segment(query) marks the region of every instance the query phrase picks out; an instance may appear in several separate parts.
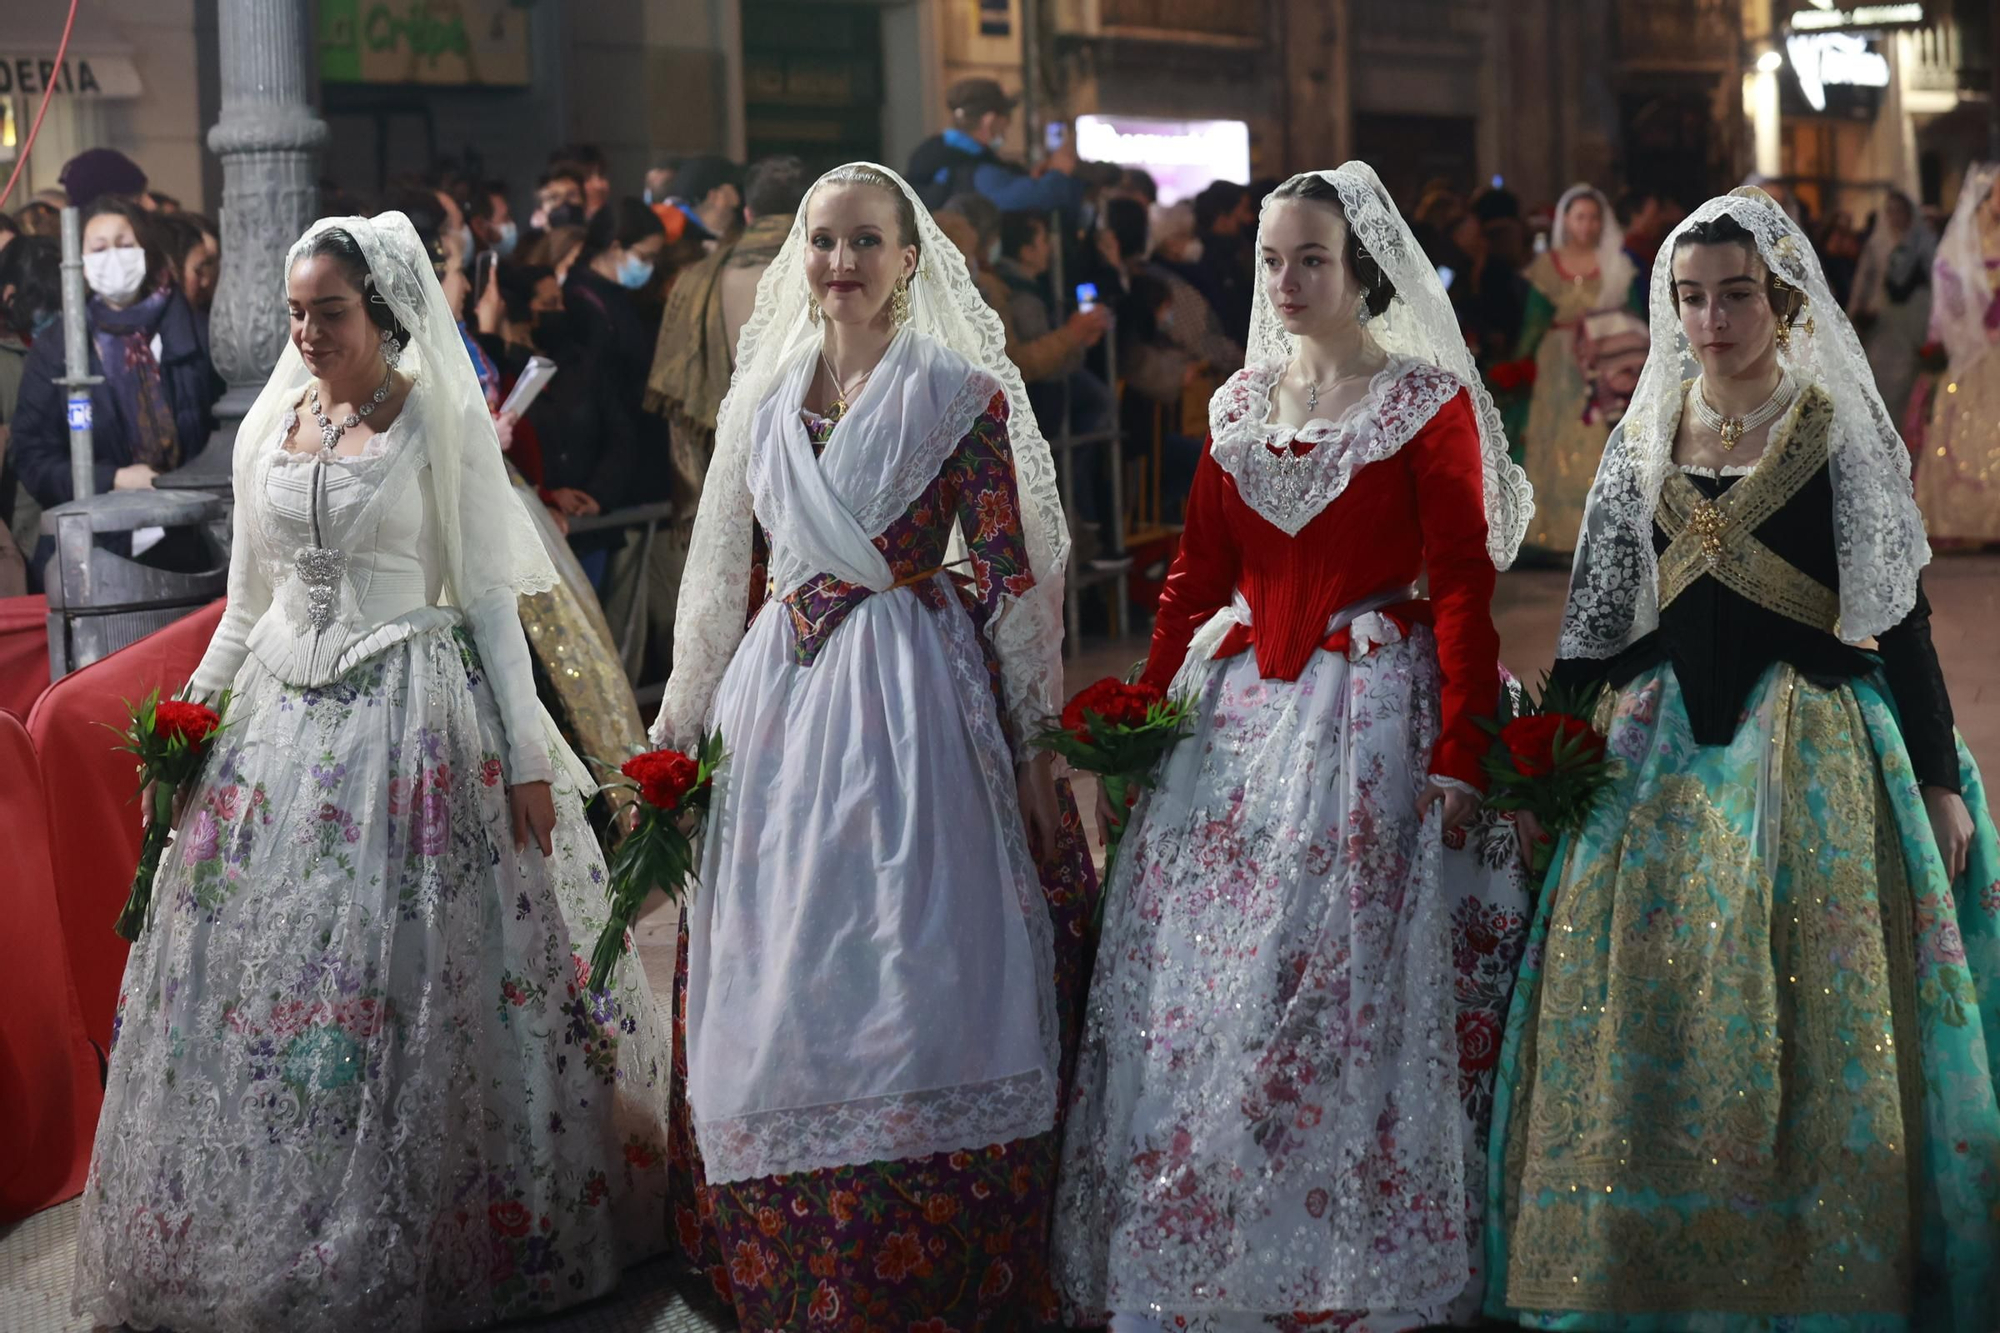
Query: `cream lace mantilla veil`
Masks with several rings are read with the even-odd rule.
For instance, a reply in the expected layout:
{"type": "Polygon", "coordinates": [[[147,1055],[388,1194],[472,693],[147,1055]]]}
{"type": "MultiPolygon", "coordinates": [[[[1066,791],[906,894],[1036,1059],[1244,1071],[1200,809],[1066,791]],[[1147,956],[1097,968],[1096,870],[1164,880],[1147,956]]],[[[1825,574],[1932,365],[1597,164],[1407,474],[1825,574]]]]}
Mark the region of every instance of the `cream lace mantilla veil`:
{"type": "MultiPolygon", "coordinates": [[[[1499,570],[1509,568],[1527,531],[1533,512],[1532,490],[1522,469],[1511,460],[1504,426],[1467,345],[1434,264],[1423,251],[1372,167],[1354,160],[1332,170],[1315,173],[1338,191],[1348,226],[1394,286],[1396,295],[1387,312],[1370,320],[1367,330],[1386,353],[1435,365],[1462,382],[1471,396],[1480,439],[1489,556],[1499,570]]],[[[1297,339],[1285,331],[1262,280],[1256,283],[1247,364],[1284,367],[1297,355],[1297,339]]]]}
{"type": "MultiPolygon", "coordinates": [[[[374,288],[411,337],[398,366],[413,379],[411,402],[421,399],[423,442],[429,456],[450,602],[461,607],[487,588],[510,586],[520,595],[552,589],[558,577],[508,477],[493,420],[423,243],[405,214],[390,211],[374,218],[326,218],[314,223],[290,249],[284,270],[286,276],[316,238],[334,229],[353,237],[368,263],[374,288]]],[[[297,406],[312,378],[295,346],[288,343],[274,371],[242,424],[232,462],[237,506],[254,516],[263,503],[251,472],[261,451],[274,437],[285,414],[297,406]]],[[[282,553],[255,542],[259,564],[273,584],[282,553]]],[[[247,521],[246,530],[255,538],[266,525],[247,521]]]]}
{"type": "MultiPolygon", "coordinates": [[[[684,747],[700,739],[719,682],[744,635],[755,520],[747,480],[751,456],[761,446],[754,424],[760,404],[783,386],[787,371],[823,337],[808,315],[810,296],[804,271],[810,191],[780,252],[759,282],[753,314],[741,333],[735,372],[719,413],[715,452],[697,515],[678,603],[673,668],[652,733],[653,742],[684,747]]],[[[921,254],[918,277],[910,283],[911,333],[936,341],[1000,384],[1010,406],[1009,432],[1024,531],[1035,587],[1021,597],[1009,596],[988,630],[1001,660],[1009,711],[1017,717],[1054,715],[1061,702],[1064,583],[1070,544],[1050,450],[1038,427],[1019,372],[1006,356],[1003,325],[978,291],[960,254],[900,175],[871,163],[850,164],[879,172],[906,195],[917,216],[921,254]]],[[[955,535],[953,560],[962,545],[955,535]]]]}
{"type": "Polygon", "coordinates": [[[1827,393],[1834,407],[1829,449],[1840,587],[1840,637],[1853,644],[1898,625],[1914,606],[1919,572],[1931,555],[1912,490],[1910,456],[1879,394],[1857,336],[1834,298],[1809,240],[1772,198],[1752,186],[1706,202],[1679,225],[1658,252],[1650,283],[1651,350],[1625,418],[1612,433],[1587,501],[1558,650],[1560,657],[1605,659],[1658,627],[1657,567],[1652,534],[1656,504],[1669,466],[1684,398],[1683,383],[1700,372],[1680,323],[1672,276],[1675,247],[1691,228],[1727,215],[1753,235],[1760,258],[1773,274],[1805,295],[1806,306],[1778,357],[1802,383],[1827,393]]]}

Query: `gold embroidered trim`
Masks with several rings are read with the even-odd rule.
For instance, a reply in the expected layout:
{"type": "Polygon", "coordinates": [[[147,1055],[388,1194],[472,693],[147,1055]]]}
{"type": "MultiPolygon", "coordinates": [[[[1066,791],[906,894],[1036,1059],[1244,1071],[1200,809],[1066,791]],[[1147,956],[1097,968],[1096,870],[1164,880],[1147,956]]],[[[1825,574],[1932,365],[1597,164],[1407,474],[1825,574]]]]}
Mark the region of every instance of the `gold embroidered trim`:
{"type": "Polygon", "coordinates": [[[1910,898],[1888,798],[1851,689],[1821,690],[1780,666],[1771,733],[1760,742],[1786,751],[1770,779],[1748,755],[1720,770],[1693,760],[1653,776],[1614,837],[1578,849],[1552,904],[1542,975],[1525,1029],[1503,1162],[1502,1207],[1510,1238],[1506,1301],[1517,1309],[1635,1314],[1706,1311],[1769,1314],[1908,1312],[1913,1271],[1920,1116],[1910,898]]]}
{"type": "Polygon", "coordinates": [[[1839,617],[1838,593],[1799,570],[1753,535],[1825,466],[1833,406],[1823,390],[1808,389],[1782,423],[1757,468],[1715,500],[1708,499],[1681,471],[1670,470],[1662,489],[1657,520],[1670,541],[1659,562],[1659,605],[1664,609],[1703,576],[1711,577],[1761,607],[1813,628],[1835,632],[1839,617]]]}

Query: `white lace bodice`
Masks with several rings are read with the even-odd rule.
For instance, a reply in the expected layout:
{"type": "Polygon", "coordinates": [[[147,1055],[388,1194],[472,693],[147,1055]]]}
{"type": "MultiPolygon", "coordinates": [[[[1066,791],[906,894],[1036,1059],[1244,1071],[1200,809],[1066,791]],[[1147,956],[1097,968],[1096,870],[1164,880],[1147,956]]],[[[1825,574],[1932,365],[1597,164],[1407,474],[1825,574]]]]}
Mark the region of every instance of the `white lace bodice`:
{"type": "Polygon", "coordinates": [[[1393,456],[1449,401],[1466,387],[1455,375],[1419,360],[1392,356],[1371,380],[1367,393],[1337,419],[1315,419],[1298,428],[1271,422],[1273,387],[1285,369],[1282,364],[1259,363],[1237,372],[1214,394],[1210,409],[1212,456],[1233,481],[1248,507],[1293,537],[1342,493],[1360,467],[1393,456]]]}

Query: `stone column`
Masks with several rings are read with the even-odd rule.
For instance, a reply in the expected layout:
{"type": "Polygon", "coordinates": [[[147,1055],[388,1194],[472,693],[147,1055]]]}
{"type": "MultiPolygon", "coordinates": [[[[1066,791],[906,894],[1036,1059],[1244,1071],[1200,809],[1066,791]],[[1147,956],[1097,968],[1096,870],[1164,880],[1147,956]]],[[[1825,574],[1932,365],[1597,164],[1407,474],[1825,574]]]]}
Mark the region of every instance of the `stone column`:
{"type": "Polygon", "coordinates": [[[283,296],[283,260],[292,243],[316,217],[318,151],[328,134],[313,105],[309,63],[314,49],[310,0],[219,0],[221,111],[208,143],[222,161],[221,274],[211,313],[211,356],[228,389],[216,408],[219,426],[201,455],[159,482],[161,486],[227,490],[236,431],[277,362],[289,332],[283,296]]]}

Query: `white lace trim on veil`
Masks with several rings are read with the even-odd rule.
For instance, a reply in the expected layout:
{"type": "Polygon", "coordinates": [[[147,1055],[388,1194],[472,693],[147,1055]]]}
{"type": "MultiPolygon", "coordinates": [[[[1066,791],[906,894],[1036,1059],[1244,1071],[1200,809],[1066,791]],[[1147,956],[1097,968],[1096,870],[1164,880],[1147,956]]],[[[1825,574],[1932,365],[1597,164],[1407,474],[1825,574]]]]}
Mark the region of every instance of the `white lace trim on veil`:
{"type": "Polygon", "coordinates": [[[1605,659],[1658,627],[1657,566],[1652,534],[1655,507],[1671,458],[1683,400],[1682,385],[1700,371],[1681,326],[1672,286],[1674,248],[1691,228],[1728,215],[1753,235],[1763,264],[1806,297],[1806,308],[1778,359],[1804,384],[1825,391],[1835,408],[1829,447],[1839,579],[1840,637],[1855,644],[1898,625],[1914,606],[1918,574],[1931,555],[1912,491],[1910,456],[1880,396],[1858,339],[1831,292],[1814,250],[1795,222],[1761,191],[1746,188],[1706,202],[1685,220],[1661,247],[1650,279],[1651,349],[1627,414],[1611,436],[1588,498],[1558,650],[1562,657],[1605,659]]]}
{"type": "MultiPolygon", "coordinates": [[[[1497,569],[1509,568],[1528,528],[1533,513],[1532,490],[1522,469],[1512,462],[1502,420],[1480,375],[1434,265],[1424,253],[1371,166],[1357,161],[1315,174],[1338,190],[1348,226],[1396,289],[1389,310],[1369,322],[1368,331],[1389,355],[1424,362],[1454,376],[1470,394],[1480,439],[1489,553],[1497,569]]],[[[1285,366],[1297,355],[1297,340],[1286,332],[1269,298],[1267,283],[1256,283],[1247,365],[1285,366]]]]}

